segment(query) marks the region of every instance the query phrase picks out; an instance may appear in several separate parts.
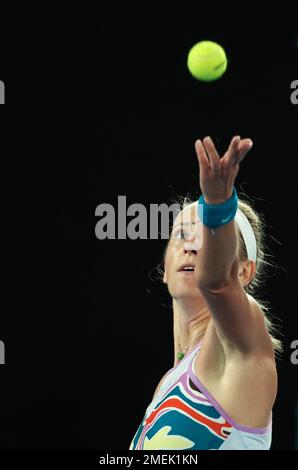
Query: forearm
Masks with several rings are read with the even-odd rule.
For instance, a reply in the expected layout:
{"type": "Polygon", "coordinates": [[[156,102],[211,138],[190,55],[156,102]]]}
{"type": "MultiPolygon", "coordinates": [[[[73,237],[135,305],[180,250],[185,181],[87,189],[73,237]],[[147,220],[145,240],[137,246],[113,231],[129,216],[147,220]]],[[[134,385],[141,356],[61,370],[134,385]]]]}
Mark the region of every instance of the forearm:
{"type": "Polygon", "coordinates": [[[203,228],[203,242],[198,260],[197,273],[198,288],[216,289],[221,287],[228,282],[231,277],[232,267],[236,257],[237,247],[237,237],[234,219],[232,221],[219,227],[212,229],[204,225],[203,228]]]}
{"type": "Polygon", "coordinates": [[[237,247],[238,243],[235,223],[234,219],[237,213],[237,195],[234,184],[239,168],[239,164],[252,146],[252,142],[249,138],[240,140],[240,136],[236,136],[232,139],[228,149],[221,159],[210,137],[206,137],[202,143],[199,139],[195,144],[200,166],[200,183],[202,194],[198,202],[203,205],[203,218],[199,217],[203,223],[203,242],[199,251],[197,272],[198,286],[210,289],[218,289],[231,280],[234,276],[238,275],[238,264],[237,247]]]}

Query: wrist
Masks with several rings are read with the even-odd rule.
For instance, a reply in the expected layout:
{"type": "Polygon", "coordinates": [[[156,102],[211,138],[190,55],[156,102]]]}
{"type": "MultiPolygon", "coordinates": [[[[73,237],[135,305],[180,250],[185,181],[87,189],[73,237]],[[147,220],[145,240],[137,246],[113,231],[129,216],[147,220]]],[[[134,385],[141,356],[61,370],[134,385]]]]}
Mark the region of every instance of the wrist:
{"type": "Polygon", "coordinates": [[[234,194],[234,187],[226,199],[220,198],[209,197],[204,195],[204,199],[205,203],[206,203],[210,205],[222,204],[226,202],[230,199],[231,199],[234,194]]]}
{"type": "Polygon", "coordinates": [[[221,204],[225,203],[227,199],[224,199],[220,198],[222,199],[209,198],[206,196],[204,196],[204,200],[206,204],[210,205],[214,205],[221,204]]]}
{"type": "MultiPolygon", "coordinates": [[[[211,228],[215,228],[230,222],[234,219],[237,210],[238,202],[237,193],[235,187],[233,187],[232,195],[229,199],[219,203],[214,202],[210,203],[206,201],[203,195],[200,196],[198,203],[199,217],[203,222],[203,224],[211,228]]],[[[214,201],[214,199],[211,200],[214,201]]]]}

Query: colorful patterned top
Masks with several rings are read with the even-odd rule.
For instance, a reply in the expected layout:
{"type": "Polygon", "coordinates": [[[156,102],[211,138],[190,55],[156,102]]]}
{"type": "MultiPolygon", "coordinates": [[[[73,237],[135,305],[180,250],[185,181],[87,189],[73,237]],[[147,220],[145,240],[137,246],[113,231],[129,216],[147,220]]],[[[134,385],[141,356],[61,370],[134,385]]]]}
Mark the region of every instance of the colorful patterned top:
{"type": "Polygon", "coordinates": [[[145,415],[130,445],[129,450],[149,450],[158,449],[169,450],[173,449],[178,450],[266,450],[270,449],[272,433],[272,412],[270,423],[266,428],[253,428],[237,424],[225,411],[202,384],[195,374],[194,365],[195,356],[201,345],[201,341],[190,353],[186,354],[182,360],[173,368],[168,371],[157,394],[145,411],[145,415]]]}

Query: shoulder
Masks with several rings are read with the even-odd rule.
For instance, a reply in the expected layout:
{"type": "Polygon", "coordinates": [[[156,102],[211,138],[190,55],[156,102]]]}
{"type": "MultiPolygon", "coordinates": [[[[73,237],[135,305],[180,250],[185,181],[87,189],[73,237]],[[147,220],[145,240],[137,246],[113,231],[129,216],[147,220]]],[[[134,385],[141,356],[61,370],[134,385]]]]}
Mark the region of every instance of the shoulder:
{"type": "Polygon", "coordinates": [[[208,308],[216,329],[218,337],[223,347],[228,351],[238,352],[244,355],[257,352],[262,349],[271,347],[271,339],[264,320],[264,313],[255,299],[247,293],[239,278],[232,277],[224,284],[215,289],[204,290],[203,295],[208,305],[208,308]]]}
{"type": "Polygon", "coordinates": [[[266,325],[265,317],[266,313],[261,304],[250,294],[246,293],[247,298],[250,306],[250,313],[252,321],[250,331],[247,333],[250,337],[248,344],[252,345],[246,351],[239,350],[230,342],[223,337],[219,338],[221,342],[226,356],[238,354],[243,357],[260,359],[263,358],[267,360],[275,362],[275,356],[273,344],[271,336],[266,325]]]}

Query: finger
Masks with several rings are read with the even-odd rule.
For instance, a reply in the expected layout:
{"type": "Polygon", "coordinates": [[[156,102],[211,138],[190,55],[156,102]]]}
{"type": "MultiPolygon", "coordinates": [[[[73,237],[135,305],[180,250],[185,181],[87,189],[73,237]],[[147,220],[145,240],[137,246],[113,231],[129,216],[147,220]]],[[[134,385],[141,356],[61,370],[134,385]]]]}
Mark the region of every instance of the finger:
{"type": "Polygon", "coordinates": [[[235,163],[235,160],[237,163],[238,152],[238,148],[240,141],[240,136],[234,136],[231,140],[230,144],[227,150],[222,159],[223,160],[223,164],[227,170],[232,167],[235,163]]]}
{"type": "Polygon", "coordinates": [[[204,145],[205,148],[208,154],[212,168],[214,168],[218,167],[220,161],[220,157],[217,151],[211,138],[208,136],[209,137],[205,137],[203,141],[204,145]]]}
{"type": "Polygon", "coordinates": [[[195,143],[195,147],[199,162],[199,164],[206,167],[207,165],[209,168],[210,164],[209,159],[207,155],[204,147],[200,139],[198,139],[195,143]]]}
{"type": "Polygon", "coordinates": [[[238,146],[238,163],[240,163],[241,162],[252,147],[253,145],[253,141],[250,139],[246,138],[241,140],[238,146]]]}
{"type": "Polygon", "coordinates": [[[231,156],[235,156],[233,155],[237,154],[239,145],[241,141],[241,139],[239,135],[232,137],[227,153],[228,152],[231,156]]]}

